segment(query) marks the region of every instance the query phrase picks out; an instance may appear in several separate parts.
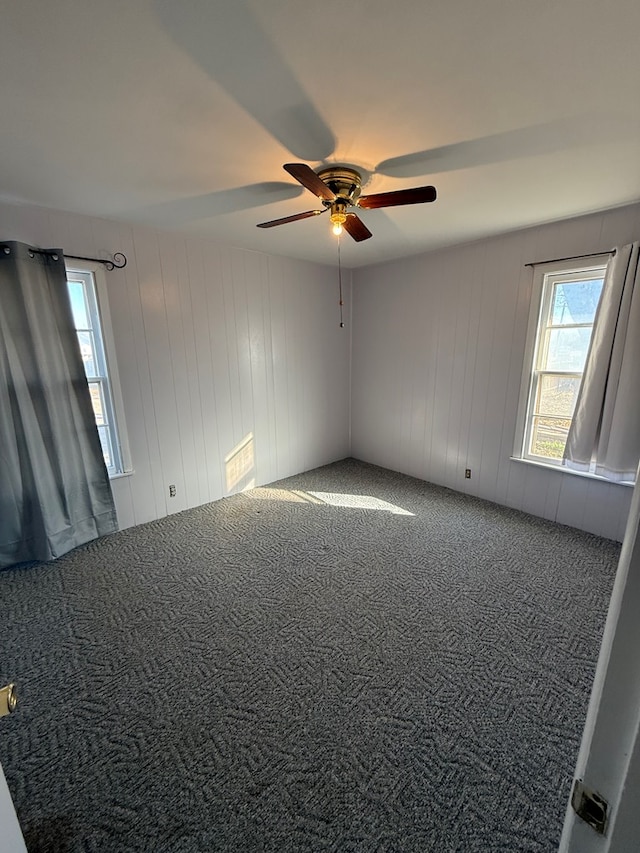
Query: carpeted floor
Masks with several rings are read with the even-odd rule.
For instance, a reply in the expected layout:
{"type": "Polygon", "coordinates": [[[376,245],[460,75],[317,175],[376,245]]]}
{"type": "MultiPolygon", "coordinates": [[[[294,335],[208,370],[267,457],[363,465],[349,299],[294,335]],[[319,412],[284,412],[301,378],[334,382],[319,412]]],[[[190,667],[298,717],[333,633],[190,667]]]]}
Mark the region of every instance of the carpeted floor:
{"type": "Polygon", "coordinates": [[[0,756],[31,853],[83,851],[178,853],[214,851],[390,851],[404,853],[551,853],[557,846],[619,550],[619,545],[350,459],[121,533],[81,548],[56,562],[0,572],[0,684],[15,679],[21,692],[18,712],[1,721],[0,756]]]}

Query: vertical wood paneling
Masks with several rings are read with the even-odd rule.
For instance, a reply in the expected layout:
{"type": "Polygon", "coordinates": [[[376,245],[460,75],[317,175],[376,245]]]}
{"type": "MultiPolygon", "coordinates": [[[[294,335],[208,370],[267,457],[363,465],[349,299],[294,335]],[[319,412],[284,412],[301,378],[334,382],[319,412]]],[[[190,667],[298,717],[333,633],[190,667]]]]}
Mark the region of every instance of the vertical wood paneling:
{"type": "Polygon", "coordinates": [[[559,473],[554,476],[547,477],[546,490],[546,497],[544,507],[542,514],[545,519],[554,520],[557,518],[558,505],[560,498],[563,476],[559,473]]]}
{"type": "Polygon", "coordinates": [[[562,524],[582,528],[584,521],[589,479],[570,476],[564,476],[560,492],[556,520],[562,524]]]}
{"type": "Polygon", "coordinates": [[[632,490],[511,461],[533,276],[526,262],[603,250],[639,237],[640,205],[619,209],[531,229],[354,272],[354,303],[352,393],[352,453],[357,457],[612,538],[621,537],[632,490]],[[463,479],[466,466],[472,468],[472,480],[463,479]]]}
{"type": "Polygon", "coordinates": [[[624,245],[639,239],[640,229],[640,204],[631,208],[627,207],[617,208],[606,212],[602,218],[602,226],[598,245],[596,250],[607,251],[618,246],[624,245]]]}
{"type": "Polygon", "coordinates": [[[211,350],[211,330],[208,311],[208,291],[207,272],[202,241],[190,240],[188,247],[188,265],[191,289],[193,317],[193,331],[195,343],[195,369],[197,377],[197,386],[195,390],[195,404],[193,413],[198,463],[199,504],[213,499],[211,484],[219,480],[220,459],[219,461],[214,381],[211,372],[212,357],[211,350]]]}
{"type": "MultiPolygon", "coordinates": [[[[55,216],[49,215],[49,232],[47,245],[58,245],[63,248],[70,254],[74,253],[74,249],[70,247],[73,239],[71,235],[70,218],[70,214],[62,214],[55,216]]],[[[88,247],[87,255],[94,247],[94,242],[92,238],[88,247]]]]}
{"type": "Polygon", "coordinates": [[[321,356],[319,329],[325,327],[329,333],[331,325],[327,318],[322,317],[323,311],[319,292],[313,285],[312,277],[306,281],[301,280],[298,286],[299,309],[305,317],[305,322],[311,333],[304,338],[299,336],[299,356],[302,369],[298,375],[298,384],[301,376],[309,377],[311,386],[318,388],[319,394],[310,394],[310,386],[303,382],[300,388],[300,433],[298,441],[302,454],[301,465],[305,470],[315,467],[315,455],[314,448],[322,430],[324,418],[322,409],[325,398],[325,391],[322,380],[323,367],[320,362],[321,356]]]}
{"type": "MultiPolygon", "coordinates": [[[[450,417],[450,407],[449,403],[452,385],[455,348],[455,308],[459,300],[460,283],[459,276],[459,256],[456,256],[448,285],[443,290],[438,313],[433,402],[433,440],[431,446],[431,471],[434,482],[441,484],[447,483],[447,461],[451,437],[449,433],[450,417]]],[[[403,300],[396,293],[397,303],[402,304],[403,300]]],[[[396,367],[397,374],[402,373],[401,365],[396,367]]],[[[405,306],[405,310],[410,310],[410,306],[405,306]]]]}
{"type": "Polygon", "coordinates": [[[0,239],[7,240],[16,240],[38,246],[54,247],[50,220],[50,212],[42,209],[25,206],[0,205],[0,239]]]}
{"type": "Polygon", "coordinates": [[[114,333],[123,393],[127,429],[134,473],[130,481],[136,524],[159,517],[163,512],[157,501],[152,468],[159,465],[159,454],[153,421],[145,335],[143,322],[133,232],[123,230],[120,250],[128,257],[128,265],[122,272],[125,278],[125,287],[121,303],[111,293],[108,277],[109,305],[111,314],[126,314],[129,327],[126,335],[116,337],[116,328],[114,333]]]}
{"type": "MultiPolygon", "coordinates": [[[[526,466],[524,487],[521,504],[519,508],[534,515],[544,516],[547,499],[548,485],[554,474],[540,467],[526,466]]],[[[577,495],[582,494],[583,488],[577,477],[568,477],[564,476],[560,494],[560,501],[564,498],[563,490],[567,490],[568,501],[571,502],[572,489],[577,488],[577,495]],[[569,483],[564,482],[569,479],[569,483]]],[[[577,512],[573,515],[576,523],[562,519],[556,516],[556,520],[577,527],[581,526],[582,515],[577,512]]]]}
{"type": "Polygon", "coordinates": [[[290,274],[292,266],[291,261],[283,260],[283,267],[287,272],[283,306],[285,319],[286,357],[284,367],[287,377],[287,394],[291,405],[288,406],[288,428],[290,445],[289,452],[289,466],[291,471],[304,469],[304,457],[300,445],[300,421],[304,414],[302,407],[303,403],[302,394],[303,390],[298,380],[301,353],[298,321],[301,319],[301,310],[304,306],[300,287],[290,274]]]}
{"type": "Polygon", "coordinates": [[[232,292],[235,317],[235,338],[237,355],[240,406],[241,440],[253,432],[254,423],[253,388],[251,365],[251,354],[249,334],[247,291],[247,285],[245,265],[245,253],[234,249],[231,252],[232,286],[232,292]]]}
{"type": "Polygon", "coordinates": [[[176,377],[185,376],[187,371],[187,363],[180,288],[180,266],[186,264],[183,242],[168,234],[159,244],[160,267],[163,285],[167,326],[169,361],[167,368],[167,377],[173,397],[177,441],[173,469],[173,480],[169,471],[165,470],[169,477],[169,483],[176,484],[176,496],[168,499],[172,512],[185,509],[192,505],[189,483],[197,476],[197,464],[190,426],[189,414],[191,403],[188,382],[176,382],[176,377]]]}
{"type": "Polygon", "coordinates": [[[352,355],[353,365],[362,365],[362,371],[353,370],[352,391],[352,432],[362,437],[367,459],[382,466],[392,467],[389,455],[395,443],[384,440],[386,436],[395,434],[389,421],[394,400],[395,389],[388,354],[388,347],[374,344],[379,335],[386,336],[389,332],[387,312],[390,298],[390,288],[384,284],[388,281],[385,268],[382,272],[374,270],[366,292],[355,287],[353,329],[359,340],[359,352],[352,355]],[[382,391],[376,395],[376,387],[382,391]],[[383,288],[379,287],[381,277],[383,288]]]}
{"type": "Polygon", "coordinates": [[[161,264],[160,242],[155,232],[144,230],[136,241],[136,259],[140,283],[140,289],[153,410],[149,417],[148,433],[156,432],[158,466],[152,462],[152,473],[157,503],[161,512],[174,511],[184,507],[184,478],[177,411],[172,355],[168,324],[166,297],[161,264]],[[169,484],[183,487],[180,499],[169,497],[169,484]]]}
{"type": "Polygon", "coordinates": [[[268,453],[262,454],[260,445],[264,442],[268,442],[269,430],[267,403],[266,349],[263,319],[261,269],[261,258],[258,254],[250,253],[243,258],[245,265],[248,342],[248,350],[253,406],[253,420],[252,433],[256,436],[255,451],[256,478],[267,480],[269,467],[268,453]]]}
{"type": "Polygon", "coordinates": [[[174,382],[183,384],[186,391],[184,402],[187,408],[180,413],[185,436],[183,440],[184,458],[192,460],[192,464],[185,467],[185,484],[188,507],[196,506],[206,500],[205,473],[205,451],[200,394],[200,383],[201,377],[198,353],[199,338],[196,322],[201,320],[199,292],[193,292],[191,272],[197,261],[197,243],[193,241],[178,241],[176,253],[176,267],[178,275],[177,287],[179,296],[181,324],[184,343],[184,373],[174,372],[174,382]]]}
{"type": "Polygon", "coordinates": [[[615,493],[621,488],[609,484],[596,481],[589,481],[586,487],[582,521],[584,526],[595,533],[599,533],[604,529],[617,528],[618,519],[609,517],[609,510],[615,502],[615,493]]]}
{"type": "MultiPolygon", "coordinates": [[[[415,324],[415,318],[410,312],[410,306],[414,300],[398,303],[397,319],[399,327],[398,339],[399,354],[408,369],[397,372],[396,383],[398,390],[398,402],[396,410],[396,416],[399,422],[399,442],[397,448],[397,460],[394,467],[409,471],[413,469],[413,460],[411,450],[411,435],[413,426],[414,410],[416,406],[413,399],[414,373],[416,358],[416,352],[415,341],[418,330],[415,324]]],[[[412,276],[408,276],[407,285],[414,293],[418,289],[419,285],[412,276]]],[[[417,400],[418,407],[421,400],[417,400]]]]}
{"type": "MultiPolygon", "coordinates": [[[[510,460],[513,449],[522,375],[523,360],[532,290],[533,274],[531,269],[523,265],[528,256],[535,256],[538,239],[537,229],[531,229],[519,235],[521,240],[516,241],[521,248],[520,257],[508,273],[511,283],[511,288],[515,288],[515,294],[509,290],[510,300],[513,305],[511,328],[503,334],[505,358],[508,362],[507,384],[505,390],[505,399],[501,427],[501,441],[496,490],[496,500],[511,506],[519,506],[519,500],[514,500],[514,494],[522,492],[520,486],[524,486],[525,472],[523,466],[513,465],[510,460]],[[512,484],[512,477],[518,481],[512,484]]],[[[499,417],[496,411],[493,416],[499,417]]]]}
{"type": "Polygon", "coordinates": [[[223,291],[224,317],[228,350],[228,359],[231,421],[232,429],[231,439],[228,446],[224,446],[222,451],[225,458],[242,440],[244,436],[242,417],[242,396],[237,337],[236,300],[234,293],[235,284],[232,257],[230,250],[225,249],[221,252],[223,291]]]}
{"type": "MultiPolygon", "coordinates": [[[[429,396],[427,392],[430,387],[428,357],[422,347],[415,345],[424,335],[429,322],[428,314],[424,310],[425,300],[416,299],[411,301],[420,305],[421,310],[406,315],[407,337],[414,342],[411,351],[411,374],[409,378],[409,410],[408,431],[406,447],[407,467],[415,476],[424,476],[424,425],[428,416],[429,396]]],[[[426,287],[417,270],[411,269],[411,280],[413,289],[420,290],[426,287]]]]}
{"type": "Polygon", "coordinates": [[[266,482],[272,482],[277,476],[277,443],[274,383],[273,356],[273,338],[270,320],[270,303],[268,258],[262,254],[259,258],[259,292],[261,317],[256,321],[262,324],[264,339],[264,399],[268,446],[272,451],[261,462],[260,479],[264,478],[266,482]]]}
{"type": "MultiPolygon", "coordinates": [[[[469,425],[467,459],[468,465],[472,470],[472,477],[468,482],[468,492],[489,498],[491,490],[482,482],[489,480],[490,472],[482,468],[482,454],[483,438],[488,429],[486,418],[490,379],[491,357],[494,342],[497,307],[496,303],[500,292],[496,286],[500,269],[495,266],[494,258],[500,255],[501,242],[492,241],[485,247],[481,266],[478,265],[476,276],[471,270],[469,283],[479,290],[480,301],[477,310],[478,316],[477,341],[473,354],[473,362],[472,369],[473,383],[470,393],[471,412],[469,425]]],[[[460,476],[461,472],[457,471],[453,473],[454,483],[460,476]]]]}
{"type": "Polygon", "coordinates": [[[475,487],[479,471],[470,442],[473,407],[473,398],[479,336],[479,325],[482,290],[474,276],[474,271],[479,265],[483,267],[486,252],[475,247],[463,247],[459,258],[460,267],[455,271],[463,288],[462,297],[454,307],[455,325],[455,358],[452,382],[452,401],[449,412],[449,431],[451,435],[448,447],[447,483],[457,483],[460,490],[471,491],[475,487]],[[470,466],[475,476],[470,480],[464,479],[464,470],[470,466]]]}
{"type": "Polygon", "coordinates": [[[423,435],[424,448],[422,453],[423,473],[419,475],[428,479],[432,478],[432,463],[434,458],[438,458],[439,454],[438,449],[433,447],[434,427],[434,419],[436,408],[436,378],[438,365],[437,332],[440,321],[440,309],[443,293],[443,289],[437,287],[437,283],[444,271],[439,269],[437,257],[435,267],[430,277],[421,276],[425,290],[424,297],[426,320],[422,337],[425,359],[425,379],[424,392],[426,400],[426,414],[423,435]]]}
{"type": "Polygon", "coordinates": [[[281,259],[270,257],[268,261],[269,301],[269,318],[272,335],[272,351],[273,393],[275,412],[275,431],[276,441],[274,454],[276,466],[281,473],[291,471],[288,408],[285,402],[289,399],[286,369],[287,358],[286,347],[286,332],[284,312],[285,301],[281,259]]]}
{"type": "MultiPolygon", "coordinates": [[[[615,495],[615,501],[612,501],[612,505],[616,505],[612,517],[617,520],[617,534],[616,538],[620,541],[623,541],[625,535],[629,513],[629,508],[631,501],[631,489],[627,488],[626,493],[621,489],[617,489],[615,495]]],[[[604,535],[610,535],[607,533],[604,535]]]]}
{"type": "MultiPolygon", "coordinates": [[[[107,279],[107,286],[109,294],[109,311],[114,337],[121,342],[115,355],[125,410],[130,410],[125,400],[130,401],[137,393],[135,386],[131,379],[132,370],[127,366],[131,364],[133,343],[130,319],[127,308],[127,279],[125,270],[112,270],[107,279]]],[[[122,529],[136,524],[135,504],[132,489],[132,477],[126,476],[111,481],[116,505],[119,525],[122,529]]],[[[99,247],[108,255],[123,250],[123,231],[129,237],[127,229],[115,223],[95,219],[94,224],[94,245],[99,247]]]]}
{"type": "Polygon", "coordinates": [[[210,429],[206,417],[203,426],[203,438],[205,442],[207,459],[211,458],[211,448],[215,446],[215,459],[209,470],[209,495],[227,494],[225,463],[225,458],[238,441],[235,437],[231,405],[231,392],[229,368],[229,343],[226,319],[221,254],[218,247],[208,244],[202,244],[204,269],[206,273],[205,291],[209,362],[207,369],[210,373],[212,384],[211,399],[215,405],[210,416],[213,420],[210,429]]]}
{"type": "Polygon", "coordinates": [[[349,330],[338,330],[336,277],[334,269],[221,246],[211,242],[91,218],[21,206],[0,204],[0,238],[62,248],[68,253],[99,256],[121,250],[129,257],[126,269],[107,273],[109,303],[134,473],[112,482],[121,528],[136,524],[226,495],[225,457],[249,433],[253,433],[256,451],[254,476],[257,483],[269,482],[311,466],[324,464],[349,455],[349,330]],[[177,486],[176,498],[168,498],[169,483],[177,486]]]}
{"type": "MultiPolygon", "coordinates": [[[[489,255],[494,259],[491,265],[491,273],[495,298],[488,371],[488,381],[482,416],[482,436],[480,446],[480,462],[478,466],[478,495],[496,500],[501,452],[505,438],[505,420],[503,416],[500,428],[496,428],[498,419],[495,413],[504,413],[506,407],[512,342],[502,331],[514,328],[517,300],[512,297],[514,285],[511,272],[522,264],[522,241],[503,239],[489,255]]],[[[512,437],[511,427],[507,436],[512,437]]]]}

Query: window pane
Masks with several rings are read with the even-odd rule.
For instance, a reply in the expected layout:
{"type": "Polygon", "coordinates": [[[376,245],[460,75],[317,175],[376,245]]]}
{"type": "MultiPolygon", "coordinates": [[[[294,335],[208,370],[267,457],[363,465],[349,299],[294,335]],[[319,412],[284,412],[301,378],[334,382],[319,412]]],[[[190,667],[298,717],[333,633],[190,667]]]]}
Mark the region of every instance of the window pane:
{"type": "Polygon", "coordinates": [[[541,301],[532,303],[532,312],[539,308],[539,320],[536,328],[535,347],[529,342],[534,354],[534,360],[529,377],[529,396],[525,422],[521,425],[525,439],[522,456],[561,463],[579,392],[593,331],[593,327],[603,288],[606,268],[604,264],[595,268],[581,270],[542,272],[536,275],[536,287],[541,287],[541,301]]]}
{"type": "Polygon", "coordinates": [[[532,427],[530,454],[560,460],[562,458],[571,421],[567,419],[556,419],[540,417],[534,417],[532,427]]]}
{"type": "Polygon", "coordinates": [[[114,467],[111,439],[108,427],[104,426],[99,426],[98,429],[103,454],[106,467],[109,469],[114,467]]]}
{"type": "Polygon", "coordinates": [[[86,375],[89,379],[98,375],[96,363],[96,355],[93,337],[93,333],[89,331],[78,331],[78,337],[82,358],[86,375]]]}
{"type": "Polygon", "coordinates": [[[542,375],[538,384],[538,392],[535,410],[535,414],[542,414],[568,418],[572,417],[578,392],[580,386],[581,378],[558,375],[542,375]]]}
{"type": "Polygon", "coordinates": [[[68,281],[68,290],[74,319],[74,323],[77,329],[86,329],[90,327],[85,297],[85,291],[83,283],[78,281],[68,281]]]}
{"type": "Polygon", "coordinates": [[[593,323],[603,284],[603,278],[584,281],[574,282],[559,282],[555,284],[552,298],[551,317],[551,325],[593,323]]]}
{"type": "Polygon", "coordinates": [[[106,425],[105,411],[105,407],[102,389],[102,384],[97,382],[89,382],[89,388],[97,426],[106,425]]]}
{"type": "Polygon", "coordinates": [[[591,327],[581,328],[565,328],[551,329],[547,331],[547,338],[546,359],[540,368],[548,370],[562,370],[579,372],[583,371],[592,331],[591,327]]]}
{"type": "Polygon", "coordinates": [[[83,364],[87,378],[91,401],[104,459],[110,475],[123,471],[114,407],[104,343],[94,275],[89,271],[69,270],[67,284],[83,364]]]}

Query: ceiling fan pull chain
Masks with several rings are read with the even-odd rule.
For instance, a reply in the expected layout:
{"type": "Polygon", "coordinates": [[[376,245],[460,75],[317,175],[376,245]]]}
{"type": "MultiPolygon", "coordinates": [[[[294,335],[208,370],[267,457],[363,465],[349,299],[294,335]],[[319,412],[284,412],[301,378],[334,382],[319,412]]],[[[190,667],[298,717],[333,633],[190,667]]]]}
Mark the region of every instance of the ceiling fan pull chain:
{"type": "Polygon", "coordinates": [[[339,282],[339,296],[340,318],[340,328],[344,328],[343,313],[343,294],[342,287],[341,266],[340,243],[340,235],[337,239],[338,260],[339,282]]]}

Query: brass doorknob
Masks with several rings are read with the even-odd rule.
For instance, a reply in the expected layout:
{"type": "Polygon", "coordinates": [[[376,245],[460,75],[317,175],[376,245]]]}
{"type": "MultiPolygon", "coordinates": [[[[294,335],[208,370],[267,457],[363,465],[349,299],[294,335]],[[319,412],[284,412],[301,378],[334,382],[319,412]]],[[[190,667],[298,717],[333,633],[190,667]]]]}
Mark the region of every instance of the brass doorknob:
{"type": "Polygon", "coordinates": [[[7,715],[15,710],[17,703],[17,696],[15,686],[14,684],[10,684],[0,689],[0,717],[7,715]]]}

